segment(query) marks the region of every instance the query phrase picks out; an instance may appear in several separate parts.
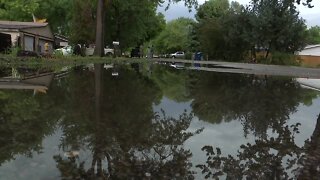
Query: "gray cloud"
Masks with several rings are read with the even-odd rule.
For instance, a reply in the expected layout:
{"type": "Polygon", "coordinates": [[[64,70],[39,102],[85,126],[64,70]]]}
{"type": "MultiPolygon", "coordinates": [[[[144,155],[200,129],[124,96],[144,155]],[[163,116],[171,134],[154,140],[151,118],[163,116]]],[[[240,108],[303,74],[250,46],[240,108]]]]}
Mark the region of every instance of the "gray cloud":
{"type": "MultiPolygon", "coordinates": [[[[164,14],[167,21],[169,21],[182,17],[194,18],[194,16],[196,12],[195,8],[194,10],[193,8],[191,12],[189,12],[188,8],[184,6],[185,5],[181,2],[179,3],[171,4],[169,9],[165,12],[165,7],[160,7],[158,8],[158,12],[160,12],[164,14]]],[[[298,8],[301,17],[306,20],[306,24],[310,27],[311,26],[319,25],[320,27],[320,1],[315,1],[311,3],[313,3],[314,7],[310,9],[302,5],[299,5],[298,8]]],[[[249,4],[250,0],[235,0],[242,4],[247,5],[245,4],[249,4]]],[[[206,0],[198,0],[199,4],[203,4],[206,0]]]]}

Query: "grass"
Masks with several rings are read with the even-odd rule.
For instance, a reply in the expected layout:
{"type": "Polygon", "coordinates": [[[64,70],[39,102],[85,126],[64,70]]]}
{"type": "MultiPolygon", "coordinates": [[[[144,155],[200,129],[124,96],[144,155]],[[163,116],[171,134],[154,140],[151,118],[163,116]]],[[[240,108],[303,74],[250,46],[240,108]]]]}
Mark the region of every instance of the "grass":
{"type": "Polygon", "coordinates": [[[0,58],[0,66],[22,66],[20,65],[35,66],[41,65],[50,66],[55,66],[59,65],[63,66],[78,65],[84,65],[90,63],[124,63],[131,62],[129,63],[135,62],[140,63],[144,62],[148,62],[148,59],[139,59],[123,58],[101,57],[96,57],[92,56],[92,57],[70,56],[63,56],[51,57],[43,58],[45,57],[40,58],[32,57],[16,57],[9,55],[1,55],[0,58]]]}

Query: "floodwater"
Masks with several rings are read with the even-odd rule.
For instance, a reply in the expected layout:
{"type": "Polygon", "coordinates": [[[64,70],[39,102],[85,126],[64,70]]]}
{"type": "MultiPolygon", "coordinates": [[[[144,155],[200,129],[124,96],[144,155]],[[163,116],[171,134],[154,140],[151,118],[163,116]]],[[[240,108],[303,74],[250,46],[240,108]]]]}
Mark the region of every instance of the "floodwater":
{"type": "Polygon", "coordinates": [[[139,179],[227,179],[316,179],[320,177],[319,165],[320,159],[320,92],[302,85],[293,77],[256,76],[245,74],[235,74],[176,69],[167,65],[143,64],[118,64],[110,65],[96,64],[83,66],[58,68],[26,67],[1,67],[0,96],[0,179],[139,179]]]}

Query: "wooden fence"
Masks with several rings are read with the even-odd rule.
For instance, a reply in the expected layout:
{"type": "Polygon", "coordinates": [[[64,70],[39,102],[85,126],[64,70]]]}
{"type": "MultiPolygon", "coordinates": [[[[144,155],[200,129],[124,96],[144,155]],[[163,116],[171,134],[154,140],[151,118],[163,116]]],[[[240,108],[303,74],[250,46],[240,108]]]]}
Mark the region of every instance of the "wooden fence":
{"type": "Polygon", "coordinates": [[[316,56],[304,55],[300,55],[298,56],[301,60],[303,65],[313,67],[319,67],[320,65],[320,56],[316,56]]]}

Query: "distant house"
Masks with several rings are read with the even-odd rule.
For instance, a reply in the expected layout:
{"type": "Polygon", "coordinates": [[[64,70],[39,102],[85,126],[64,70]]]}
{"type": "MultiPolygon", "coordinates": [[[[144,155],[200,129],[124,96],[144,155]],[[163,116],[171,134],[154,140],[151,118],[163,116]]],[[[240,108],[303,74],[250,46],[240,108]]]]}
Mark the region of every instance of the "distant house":
{"type": "Polygon", "coordinates": [[[45,53],[45,46],[46,42],[48,46],[48,53],[52,53],[54,45],[54,37],[48,23],[33,22],[28,22],[6,21],[0,21],[0,53],[11,47],[15,47],[17,46],[21,48],[21,50],[30,51],[36,52],[40,54],[45,53]]]}
{"type": "Polygon", "coordinates": [[[296,53],[302,60],[303,63],[307,65],[313,66],[317,66],[320,65],[320,44],[316,45],[311,45],[307,46],[302,50],[296,53]]]}

